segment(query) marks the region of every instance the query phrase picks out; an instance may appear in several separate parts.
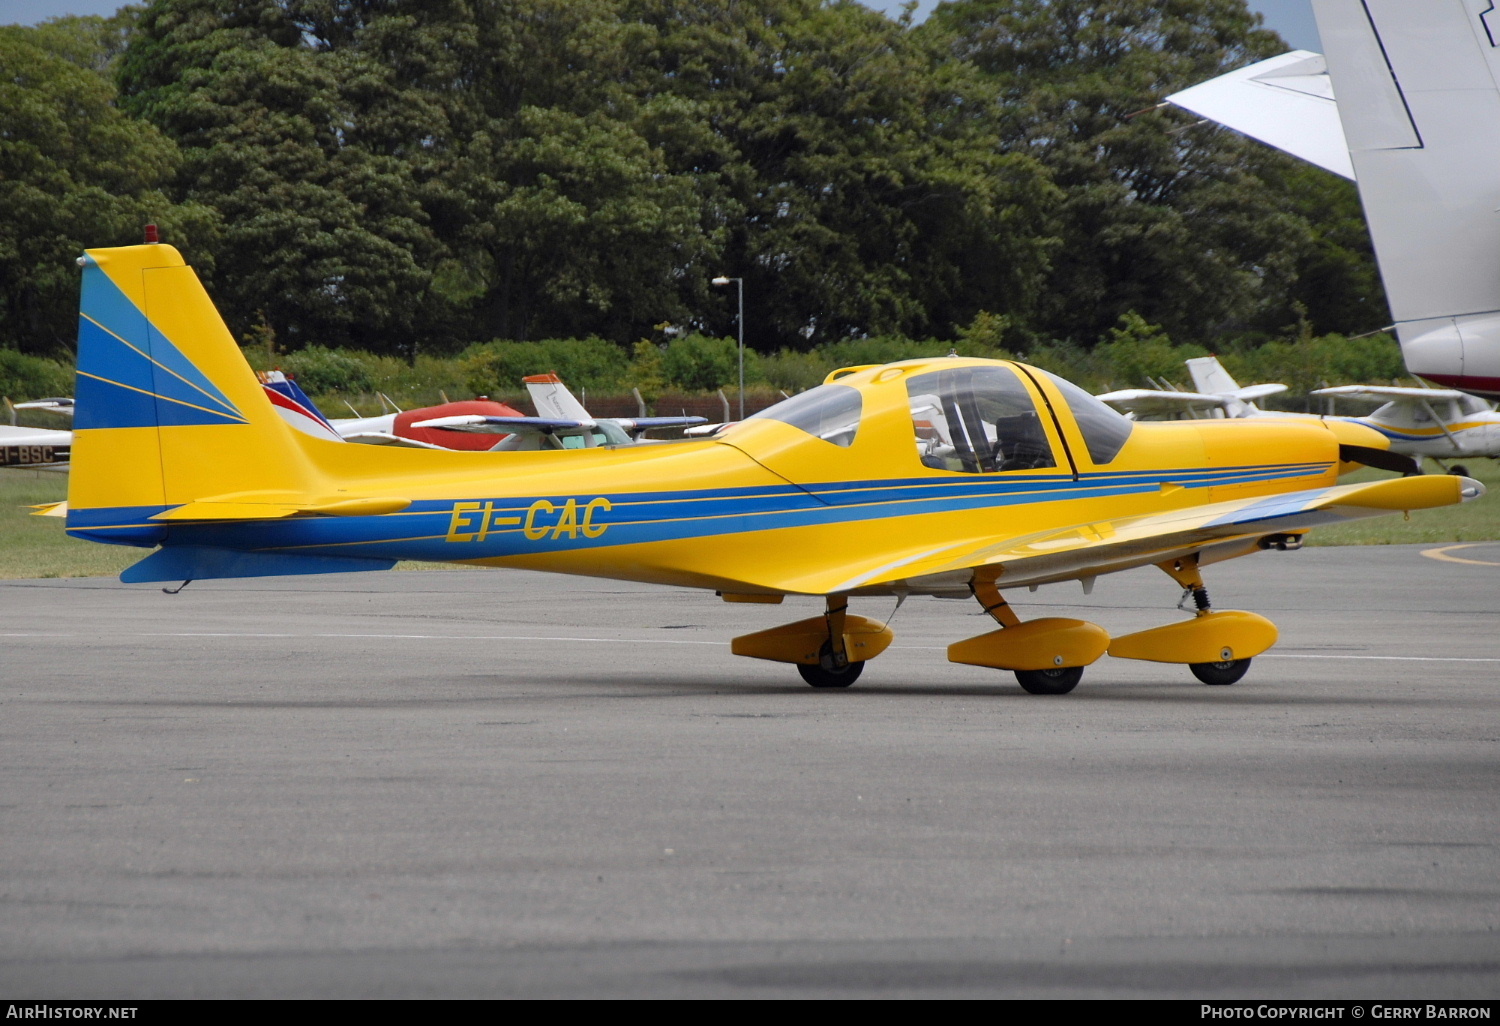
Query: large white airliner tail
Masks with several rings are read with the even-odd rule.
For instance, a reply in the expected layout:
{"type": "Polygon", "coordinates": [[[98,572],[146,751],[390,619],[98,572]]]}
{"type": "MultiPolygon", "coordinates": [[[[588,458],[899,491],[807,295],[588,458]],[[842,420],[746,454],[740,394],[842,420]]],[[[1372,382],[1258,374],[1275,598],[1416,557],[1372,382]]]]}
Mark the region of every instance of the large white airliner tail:
{"type": "Polygon", "coordinates": [[[1489,0],[1314,0],[1314,9],[1352,163],[1408,369],[1431,380],[1490,397],[1500,397],[1500,45],[1500,13],[1489,0]]]}

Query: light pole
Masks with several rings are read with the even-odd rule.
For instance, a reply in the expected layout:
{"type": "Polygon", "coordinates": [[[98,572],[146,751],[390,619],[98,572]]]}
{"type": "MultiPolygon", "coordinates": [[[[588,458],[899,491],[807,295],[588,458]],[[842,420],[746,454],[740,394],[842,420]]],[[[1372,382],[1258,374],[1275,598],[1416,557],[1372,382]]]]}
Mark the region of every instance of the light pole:
{"type": "Polygon", "coordinates": [[[745,415],[744,404],[745,400],[744,363],[745,346],[744,339],[744,293],[743,278],[732,278],[724,276],[719,276],[712,279],[712,284],[716,286],[725,286],[732,282],[738,285],[738,315],[737,319],[739,348],[738,367],[739,389],[739,419],[744,421],[745,415]]]}

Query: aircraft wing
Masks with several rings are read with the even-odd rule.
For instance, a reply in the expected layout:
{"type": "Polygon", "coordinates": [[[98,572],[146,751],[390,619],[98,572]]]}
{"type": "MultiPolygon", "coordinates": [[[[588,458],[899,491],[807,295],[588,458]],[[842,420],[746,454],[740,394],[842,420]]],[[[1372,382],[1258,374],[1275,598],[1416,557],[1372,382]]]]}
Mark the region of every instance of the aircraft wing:
{"type": "Polygon", "coordinates": [[[1180,413],[1187,408],[1207,406],[1212,407],[1227,407],[1233,397],[1203,393],[1142,389],[1125,389],[1102,394],[1096,397],[1115,408],[1140,414],[1180,413]]]}
{"type": "Polygon", "coordinates": [[[1355,175],[1340,113],[1324,57],[1310,51],[1298,50],[1245,67],[1168,96],[1166,101],[1352,180],[1355,175]]]}
{"type": "Polygon", "coordinates": [[[38,409],[70,418],[74,415],[74,400],[70,398],[46,398],[12,405],[14,410],[25,410],[38,409]]]}
{"type": "Polygon", "coordinates": [[[662,428],[688,427],[707,423],[707,418],[699,416],[611,418],[620,428],[633,437],[645,431],[662,428]]]}
{"type": "Polygon", "coordinates": [[[558,419],[535,417],[513,417],[470,415],[462,415],[430,419],[412,424],[413,428],[430,428],[486,434],[543,433],[571,430],[589,430],[598,426],[595,420],[558,419]]]}
{"type": "Polygon", "coordinates": [[[1429,508],[1477,498],[1486,490],[1479,482],[1450,475],[1426,475],[1320,488],[1266,497],[1239,499],[1160,514],[1081,524],[1011,538],[967,538],[936,546],[915,544],[902,551],[888,549],[792,580],[749,582],[768,589],[819,594],[864,590],[879,593],[954,594],[964,592],[975,572],[1000,578],[1002,586],[1083,579],[1201,552],[1205,563],[1252,551],[1263,537],[1402,510],[1429,508]]]}
{"type": "Polygon", "coordinates": [[[1468,393],[1450,389],[1436,389],[1412,387],[1353,385],[1326,388],[1312,391],[1311,395],[1334,395],[1349,398],[1382,403],[1397,400],[1447,400],[1468,398],[1468,393]]]}

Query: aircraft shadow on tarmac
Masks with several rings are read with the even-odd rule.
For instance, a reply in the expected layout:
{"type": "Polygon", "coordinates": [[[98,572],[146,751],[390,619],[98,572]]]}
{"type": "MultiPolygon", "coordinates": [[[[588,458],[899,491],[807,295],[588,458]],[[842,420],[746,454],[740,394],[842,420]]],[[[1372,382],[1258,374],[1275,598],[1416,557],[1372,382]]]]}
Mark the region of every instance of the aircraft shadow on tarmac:
{"type": "MultiPolygon", "coordinates": [[[[1009,679],[993,683],[912,685],[883,683],[876,678],[847,689],[813,689],[789,680],[785,685],[768,684],[763,680],[720,678],[710,682],[645,673],[616,673],[606,677],[581,678],[564,674],[539,674],[527,677],[528,684],[563,688],[582,687],[592,690],[547,696],[553,698],[618,698],[623,699],[674,698],[689,694],[707,695],[785,697],[799,694],[813,701],[874,701],[884,698],[989,698],[1051,702],[1061,705],[1077,701],[1181,704],[1388,707],[1412,707],[1430,704],[1420,696],[1406,697],[1305,693],[1289,696],[1280,684],[1272,690],[1257,690],[1253,687],[1209,688],[1197,682],[1172,680],[1086,683],[1065,696],[1031,696],[1009,679]]],[[[478,687],[488,683],[513,687],[513,682],[477,675],[463,678],[478,687]]]]}

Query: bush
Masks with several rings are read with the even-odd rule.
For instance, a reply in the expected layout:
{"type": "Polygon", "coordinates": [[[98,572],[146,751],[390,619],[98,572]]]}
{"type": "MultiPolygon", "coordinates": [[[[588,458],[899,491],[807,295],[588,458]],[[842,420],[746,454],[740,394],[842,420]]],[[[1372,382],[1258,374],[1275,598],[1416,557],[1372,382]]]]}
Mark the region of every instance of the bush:
{"type": "Polygon", "coordinates": [[[473,346],[461,354],[468,388],[476,394],[495,395],[513,393],[521,387],[521,379],[528,375],[556,373],[575,394],[584,389],[599,391],[626,388],[627,355],[621,347],[603,339],[591,337],[583,339],[552,339],[530,342],[497,340],[473,346]]]}
{"type": "Polygon", "coordinates": [[[834,369],[834,365],[819,352],[800,352],[784,349],[775,354],[760,358],[761,378],[774,389],[792,394],[817,386],[834,369]]]}
{"type": "Polygon", "coordinates": [[[12,350],[0,350],[0,394],[17,402],[48,397],[63,397],[72,395],[74,386],[73,369],[57,361],[23,354],[12,350]]]}
{"type": "Polygon", "coordinates": [[[1118,326],[1110,330],[1108,339],[1093,350],[1094,375],[1111,388],[1132,388],[1153,387],[1149,379],[1181,381],[1186,376],[1185,360],[1208,355],[1207,351],[1196,345],[1175,345],[1159,326],[1149,324],[1137,313],[1130,311],[1120,317],[1118,326]]]}
{"type": "Polygon", "coordinates": [[[868,338],[842,340],[821,347],[816,351],[831,363],[830,370],[841,367],[883,364],[913,359],[946,356],[954,347],[952,343],[933,340],[913,340],[895,336],[877,336],[868,338]]]}
{"type": "Polygon", "coordinates": [[[1326,383],[1334,385],[1356,383],[1384,384],[1407,375],[1398,344],[1387,334],[1361,339],[1349,339],[1341,335],[1332,334],[1323,336],[1307,336],[1294,340],[1273,340],[1255,348],[1226,354],[1221,362],[1243,384],[1274,382],[1288,384],[1291,396],[1300,396],[1326,383]]]}
{"type": "MultiPolygon", "coordinates": [[[[713,391],[722,387],[737,386],[739,378],[739,352],[737,340],[730,338],[711,338],[694,334],[673,339],[662,356],[662,369],[670,384],[687,391],[713,391]]],[[[753,380],[759,370],[757,353],[746,350],[746,381],[753,380]]]]}
{"type": "Polygon", "coordinates": [[[331,349],[320,346],[309,346],[299,351],[284,355],[280,361],[283,370],[294,377],[301,388],[312,397],[336,392],[357,393],[371,391],[375,385],[365,362],[351,352],[331,349]]]}

